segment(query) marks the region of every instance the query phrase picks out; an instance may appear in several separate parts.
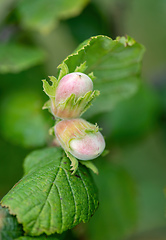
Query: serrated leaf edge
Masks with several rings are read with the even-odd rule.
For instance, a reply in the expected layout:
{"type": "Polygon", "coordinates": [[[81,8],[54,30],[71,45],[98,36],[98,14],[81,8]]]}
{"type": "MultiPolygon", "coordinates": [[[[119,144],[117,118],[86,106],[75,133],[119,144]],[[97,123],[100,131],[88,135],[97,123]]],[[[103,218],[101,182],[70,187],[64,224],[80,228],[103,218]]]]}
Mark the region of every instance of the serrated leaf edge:
{"type": "MultiPolygon", "coordinates": [[[[16,216],[16,218],[19,224],[21,224],[25,233],[31,234],[32,237],[38,237],[42,234],[46,234],[48,235],[56,233],[61,234],[66,230],[63,230],[63,218],[62,216],[61,228],[60,230],[55,232],[56,231],[50,231],[52,232],[45,230],[47,229],[41,230],[43,231],[38,233],[40,234],[35,234],[32,232],[27,231],[27,229],[24,225],[20,219],[20,218],[14,211],[10,209],[10,207],[5,204],[3,204],[3,200],[2,198],[1,205],[1,206],[7,208],[10,214],[14,216],[16,216]]],[[[55,182],[57,177],[60,170],[61,168],[64,171],[68,182],[69,182],[67,175],[66,169],[65,169],[61,166],[62,160],[65,156],[63,155],[61,158],[61,162],[59,166],[56,166],[58,169],[53,182],[54,182],[49,190],[48,197],[50,193],[53,185],[55,185],[57,189],[58,193],[59,191],[59,190],[55,182]]],[[[87,194],[88,201],[88,215],[87,219],[89,220],[91,216],[89,214],[90,214],[89,207],[90,207],[89,200],[91,198],[87,189],[86,184],[83,179],[82,176],[82,174],[78,167],[78,174],[81,180],[82,180],[82,184],[83,184],[87,194]]],[[[75,208],[75,212],[73,224],[74,225],[76,214],[76,210],[75,208]]],[[[73,196],[73,200],[76,207],[76,205],[74,195],[73,196]]],[[[94,207],[93,213],[95,212],[98,206],[96,207],[94,207]]],[[[81,219],[82,222],[87,222],[87,220],[81,219]]],[[[96,202],[93,201],[94,205],[95,206],[96,206],[96,202]]],[[[45,207],[46,202],[44,202],[43,204],[45,207]]],[[[59,194],[59,198],[61,198],[60,192],[59,194]]],[[[25,174],[23,178],[27,176],[25,174]]],[[[73,226],[69,228],[69,229],[73,228],[73,226]]],[[[42,206],[41,210],[41,212],[43,208],[42,206]]],[[[17,183],[18,184],[22,179],[17,183]]],[[[37,220],[36,218],[35,225],[37,220]]],[[[69,185],[71,188],[70,184],[70,182],[69,185]]],[[[72,193],[73,195],[73,192],[72,193]]],[[[98,201],[97,202],[98,204],[98,201]]]]}
{"type": "Polygon", "coordinates": [[[51,98],[55,98],[56,89],[58,85],[58,80],[53,76],[49,76],[49,78],[52,83],[52,85],[49,84],[47,80],[43,79],[45,80],[42,80],[43,84],[43,90],[46,94],[47,95],[51,98]]]}

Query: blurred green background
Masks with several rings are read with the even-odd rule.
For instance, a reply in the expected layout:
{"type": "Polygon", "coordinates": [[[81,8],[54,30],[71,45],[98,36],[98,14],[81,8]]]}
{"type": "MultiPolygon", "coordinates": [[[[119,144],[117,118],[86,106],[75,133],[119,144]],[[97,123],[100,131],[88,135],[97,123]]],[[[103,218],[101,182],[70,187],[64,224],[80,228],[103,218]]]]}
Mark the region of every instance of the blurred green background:
{"type": "Polygon", "coordinates": [[[94,116],[89,121],[98,123],[103,129],[109,153],[105,158],[96,159],[96,163],[100,171],[99,176],[93,176],[99,189],[100,206],[96,213],[88,224],[81,224],[73,230],[73,238],[81,240],[166,240],[166,234],[165,201],[164,190],[166,183],[166,55],[166,0],[160,0],[70,0],[24,0],[20,1],[12,0],[0,0],[0,197],[1,199],[21,177],[23,173],[22,166],[23,160],[28,153],[35,149],[51,145],[51,140],[48,134],[48,130],[54,122],[50,114],[46,111],[40,110],[47,98],[43,92],[41,80],[57,74],[57,67],[68,54],[72,53],[79,43],[92,36],[103,34],[114,39],[118,36],[128,35],[145,46],[146,50],[143,62],[142,76],[143,80],[137,93],[131,98],[119,103],[112,112],[94,116]]]}

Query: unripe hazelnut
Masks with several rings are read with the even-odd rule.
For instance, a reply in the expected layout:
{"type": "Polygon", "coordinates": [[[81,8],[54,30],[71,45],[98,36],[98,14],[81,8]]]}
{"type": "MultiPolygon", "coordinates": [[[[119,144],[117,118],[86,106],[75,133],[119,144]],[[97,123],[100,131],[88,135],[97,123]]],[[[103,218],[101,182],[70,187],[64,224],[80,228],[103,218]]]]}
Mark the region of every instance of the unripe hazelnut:
{"type": "Polygon", "coordinates": [[[56,104],[58,104],[65,101],[71,94],[75,94],[76,98],[83,97],[88,91],[92,91],[93,89],[93,83],[92,81],[86,74],[78,72],[74,72],[66,75],[61,79],[56,90],[55,100],[56,104]]]}
{"type": "Polygon", "coordinates": [[[72,155],[80,160],[90,160],[95,158],[99,156],[103,151],[105,147],[105,143],[104,139],[102,135],[99,131],[97,126],[90,123],[80,118],[76,118],[78,119],[63,120],[57,123],[54,128],[55,134],[59,142],[64,149],[66,151],[70,152],[72,155]]]}
{"type": "Polygon", "coordinates": [[[87,100],[85,101],[82,100],[78,105],[75,105],[78,99],[81,97],[83,98],[89,91],[91,96],[93,88],[93,83],[92,81],[86,74],[78,72],[74,72],[66,75],[60,80],[56,89],[54,102],[52,102],[52,104],[51,109],[53,114],[58,117],[63,119],[74,118],[79,117],[82,113],[87,104],[87,100]],[[69,100],[67,100],[71,97],[73,97],[69,100]]]}
{"type": "Polygon", "coordinates": [[[72,155],[81,160],[90,160],[95,158],[99,156],[103,151],[105,147],[105,142],[103,137],[101,133],[99,132],[95,132],[97,133],[90,133],[86,135],[82,138],[78,139],[72,139],[70,142],[70,147],[72,155]]]}

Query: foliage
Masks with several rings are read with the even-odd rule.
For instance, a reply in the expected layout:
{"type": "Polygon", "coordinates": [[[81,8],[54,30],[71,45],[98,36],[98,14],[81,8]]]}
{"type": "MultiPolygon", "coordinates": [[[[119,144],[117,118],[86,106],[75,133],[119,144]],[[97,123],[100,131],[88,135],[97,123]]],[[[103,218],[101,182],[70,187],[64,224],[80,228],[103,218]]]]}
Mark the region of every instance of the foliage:
{"type": "Polygon", "coordinates": [[[165,39],[166,5],[162,0],[132,1],[114,0],[110,1],[86,0],[59,1],[53,0],[48,1],[44,0],[1,0],[0,5],[0,147],[0,170],[0,195],[2,205],[8,208],[0,207],[0,239],[28,240],[37,239],[77,240],[82,239],[94,240],[101,239],[116,240],[137,239],[142,240],[147,239],[162,240],[166,237],[164,212],[165,204],[163,190],[165,186],[165,149],[166,135],[165,114],[166,110],[165,97],[166,93],[165,74],[165,39]],[[92,102],[91,107],[82,116],[93,123],[98,123],[105,138],[109,154],[94,161],[99,170],[99,175],[94,176],[85,166],[79,163],[79,168],[75,175],[71,175],[69,160],[60,148],[55,147],[56,143],[52,137],[48,135],[48,129],[55,123],[50,114],[41,110],[43,103],[48,100],[42,91],[41,79],[48,79],[48,76],[56,76],[58,80],[67,73],[75,70],[96,76],[93,80],[95,90],[99,90],[101,95],[92,102]],[[143,79],[141,75],[142,60],[144,52],[143,44],[147,48],[143,64],[143,79]],[[24,176],[19,180],[22,174],[21,166],[24,157],[24,176]],[[86,222],[94,215],[87,224],[76,224],[86,222]],[[31,151],[38,147],[43,149],[31,151]],[[10,191],[15,182],[18,182],[10,191]]]}
{"type": "Polygon", "coordinates": [[[46,33],[52,30],[52,29],[58,21],[59,19],[63,19],[71,17],[79,14],[81,10],[88,2],[88,0],[73,0],[69,2],[68,0],[53,0],[49,1],[49,5],[47,1],[48,0],[34,0],[36,1],[30,0],[24,0],[26,1],[22,1],[18,2],[17,6],[17,10],[19,15],[22,20],[22,24],[27,28],[34,30],[34,29],[42,32],[46,33]]]}
{"type": "Polygon", "coordinates": [[[66,58],[64,62],[69,67],[69,72],[73,72],[75,70],[75,66],[78,66],[86,62],[87,67],[84,73],[88,74],[92,72],[96,78],[94,81],[94,88],[100,90],[100,96],[95,100],[94,107],[90,109],[88,116],[89,117],[95,114],[111,110],[117,103],[119,101],[130,96],[137,90],[139,82],[140,68],[142,58],[144,49],[140,44],[136,43],[133,39],[129,37],[125,38],[126,37],[118,38],[114,40],[104,36],[96,36],[84,42],[76,49],[74,53],[66,58]]]}
{"type": "Polygon", "coordinates": [[[70,160],[67,158],[62,150],[57,148],[49,148],[34,152],[26,158],[24,166],[25,175],[2,200],[2,205],[8,207],[9,207],[11,213],[17,216],[19,222],[23,224],[24,231],[32,236],[37,236],[43,233],[50,235],[56,232],[61,233],[73,227],[82,221],[87,222],[98,206],[98,202],[96,188],[86,168],[82,166],[80,166],[76,174],[72,176],[70,170],[70,160]]]}
{"type": "Polygon", "coordinates": [[[0,239],[12,240],[22,235],[23,232],[22,227],[17,221],[15,217],[9,214],[9,212],[6,208],[2,208],[0,205],[0,239]]]}
{"type": "Polygon", "coordinates": [[[43,52],[39,49],[32,47],[23,46],[19,44],[13,43],[1,43],[0,46],[0,72],[3,73],[13,72],[14,73],[19,72],[25,69],[35,65],[38,64],[43,61],[45,57],[43,52]]]}
{"type": "Polygon", "coordinates": [[[48,137],[49,121],[47,117],[41,112],[42,102],[40,99],[40,95],[30,90],[22,91],[18,90],[2,101],[3,103],[1,106],[1,126],[2,132],[6,138],[15,143],[20,144],[26,147],[33,147],[42,146],[45,144],[48,137]]]}
{"type": "Polygon", "coordinates": [[[103,163],[98,162],[98,167],[100,170],[99,176],[94,176],[98,187],[100,195],[99,196],[100,206],[94,218],[90,222],[87,227],[91,238],[95,240],[106,239],[114,240],[119,239],[123,236],[127,235],[132,232],[136,225],[137,214],[136,201],[136,189],[133,180],[128,172],[123,167],[119,166],[114,166],[113,164],[103,163]]]}

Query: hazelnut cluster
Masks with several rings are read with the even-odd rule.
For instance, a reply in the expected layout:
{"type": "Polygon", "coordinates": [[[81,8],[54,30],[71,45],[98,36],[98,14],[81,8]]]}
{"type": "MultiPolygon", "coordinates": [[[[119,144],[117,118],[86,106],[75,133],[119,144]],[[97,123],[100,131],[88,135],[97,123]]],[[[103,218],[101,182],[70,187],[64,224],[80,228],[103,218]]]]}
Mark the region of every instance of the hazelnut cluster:
{"type": "Polygon", "coordinates": [[[92,124],[85,120],[79,117],[87,110],[87,108],[91,105],[91,101],[97,96],[99,95],[99,91],[93,91],[93,83],[90,77],[83,73],[79,72],[75,72],[64,75],[59,81],[53,77],[49,77],[53,84],[50,86],[44,79],[44,90],[51,99],[45,104],[44,108],[49,108],[50,111],[58,120],[56,124],[53,128],[54,133],[59,143],[66,153],[72,162],[71,166],[74,174],[77,169],[78,165],[78,160],[86,160],[83,164],[89,166],[94,172],[98,173],[96,169],[89,161],[99,156],[103,151],[105,147],[105,142],[103,137],[99,130],[98,126],[92,124]]]}

